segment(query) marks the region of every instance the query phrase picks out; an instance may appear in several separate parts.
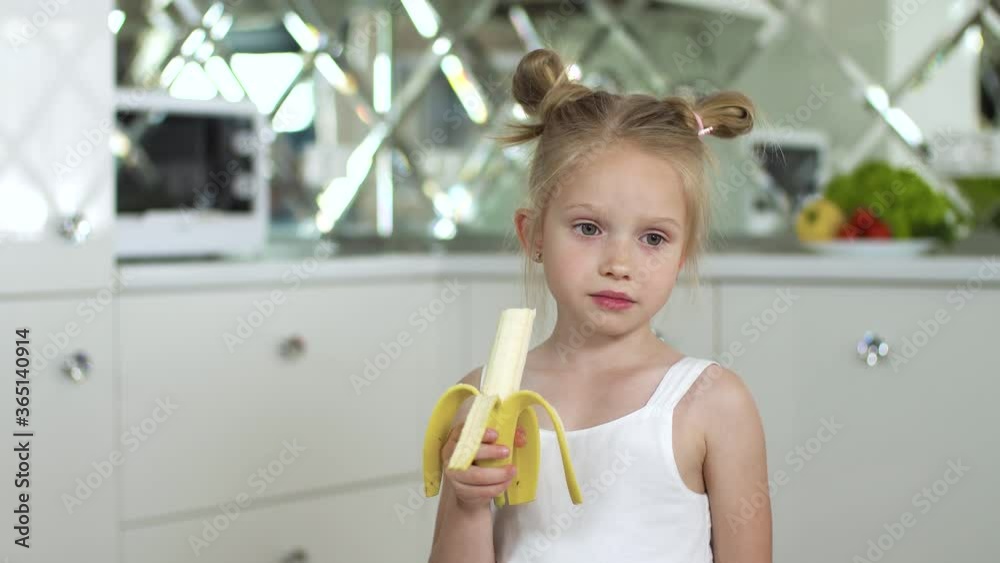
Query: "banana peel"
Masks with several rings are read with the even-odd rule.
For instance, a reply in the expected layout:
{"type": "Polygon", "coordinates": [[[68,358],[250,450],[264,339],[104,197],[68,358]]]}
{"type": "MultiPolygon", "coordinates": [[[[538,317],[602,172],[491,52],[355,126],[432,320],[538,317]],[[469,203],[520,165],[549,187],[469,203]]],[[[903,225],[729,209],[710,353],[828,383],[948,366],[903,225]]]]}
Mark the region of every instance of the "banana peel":
{"type": "Polygon", "coordinates": [[[423,450],[423,469],[425,496],[429,498],[439,494],[443,472],[440,452],[450,432],[454,418],[466,398],[475,397],[448,465],[449,470],[466,470],[473,464],[484,467],[500,467],[513,463],[517,469],[516,476],[505,492],[493,498],[497,507],[527,503],[535,500],[541,459],[539,425],[533,406],[541,406],[552,420],[560,450],[566,482],[573,504],[582,504],[582,495],[575,476],[562,423],[556,411],[536,392],[519,389],[535,314],[535,309],[505,309],[501,314],[489,360],[483,369],[480,386],[481,390],[471,385],[461,383],[448,388],[435,405],[426,431],[423,450]],[[508,445],[511,453],[504,459],[474,461],[486,431],[490,426],[498,432],[496,443],[508,445]],[[527,442],[524,447],[514,447],[514,436],[518,425],[524,429],[527,442]]]}

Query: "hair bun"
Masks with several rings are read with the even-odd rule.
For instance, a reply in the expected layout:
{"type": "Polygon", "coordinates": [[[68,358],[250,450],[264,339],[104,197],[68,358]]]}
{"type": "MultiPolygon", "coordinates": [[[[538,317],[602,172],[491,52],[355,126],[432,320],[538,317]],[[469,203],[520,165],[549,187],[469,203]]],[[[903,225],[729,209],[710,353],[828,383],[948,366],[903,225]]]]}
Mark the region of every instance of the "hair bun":
{"type": "Polygon", "coordinates": [[[535,117],[542,115],[543,111],[543,102],[547,94],[560,82],[566,80],[565,73],[565,67],[560,57],[553,51],[546,49],[536,49],[525,55],[520,61],[513,76],[512,85],[512,93],[514,98],[523,108],[528,115],[535,117]]]}
{"type": "Polygon", "coordinates": [[[742,93],[730,91],[723,91],[708,96],[699,100],[694,106],[693,110],[699,114],[705,127],[712,127],[711,135],[716,137],[729,138],[736,137],[750,132],[754,124],[756,111],[754,105],[750,99],[742,93]]]}
{"type": "Polygon", "coordinates": [[[559,56],[553,51],[546,49],[537,49],[530,52],[521,59],[514,74],[512,84],[512,93],[514,98],[523,108],[527,114],[540,120],[543,126],[556,109],[565,104],[585,98],[593,93],[587,86],[571,81],[567,73],[567,67],[559,56]]]}

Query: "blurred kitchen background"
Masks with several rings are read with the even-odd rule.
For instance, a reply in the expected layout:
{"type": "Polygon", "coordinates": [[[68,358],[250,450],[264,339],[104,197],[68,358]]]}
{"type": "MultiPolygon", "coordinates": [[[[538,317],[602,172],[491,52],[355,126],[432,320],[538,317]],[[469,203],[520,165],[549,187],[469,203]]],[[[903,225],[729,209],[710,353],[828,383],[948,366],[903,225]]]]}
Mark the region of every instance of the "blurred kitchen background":
{"type": "MultiPolygon", "coordinates": [[[[119,5],[108,19],[116,34],[116,86],[134,93],[119,103],[119,128],[115,134],[118,212],[155,238],[164,217],[181,209],[249,214],[266,206],[269,221],[232,242],[228,253],[261,251],[262,236],[277,241],[326,239],[340,242],[340,252],[443,249],[500,249],[524,190],[527,150],[501,148],[492,139],[507,123],[525,116],[509,97],[509,78],[522,54],[543,45],[564,53],[583,82],[604,89],[698,96],[725,88],[743,90],[761,107],[762,121],[755,136],[737,143],[710,141],[719,154],[717,240],[726,248],[788,248],[798,207],[838,174],[848,174],[870,160],[918,171],[922,179],[957,206],[946,229],[951,237],[965,239],[974,225],[994,234],[1000,225],[996,178],[998,76],[995,13],[978,2],[918,2],[919,11],[908,4],[802,2],[790,7],[758,0],[596,3],[566,2],[279,2],[249,0],[201,5],[187,2],[141,1],[119,5]],[[217,181],[192,192],[199,179],[186,176],[225,165],[227,153],[205,155],[207,137],[190,144],[183,139],[197,130],[203,135],[245,135],[251,141],[243,178],[214,190],[217,181]],[[257,109],[264,123],[222,124],[234,103],[257,109]],[[165,90],[172,100],[161,102],[134,91],[165,90]],[[198,107],[202,122],[182,120],[198,107]],[[157,104],[173,103],[172,114],[157,104]]],[[[141,237],[122,244],[126,255],[177,254],[180,249],[141,237]]],[[[202,240],[204,253],[226,253],[219,243],[202,240]]]]}
{"type": "MultiPolygon", "coordinates": [[[[28,0],[0,4],[0,113],[0,301],[5,369],[30,383],[30,401],[9,402],[11,432],[32,432],[31,485],[9,485],[8,555],[13,562],[414,562],[427,560],[438,498],[424,498],[419,452],[429,412],[440,392],[486,360],[502,308],[526,306],[511,217],[524,198],[530,147],[502,148],[492,139],[525,113],[509,96],[511,74],[522,55],[540,46],[556,49],[583,83],[613,91],[696,96],[730,88],[745,92],[761,114],[752,136],[730,141],[706,138],[720,161],[711,181],[716,204],[711,245],[698,280],[686,276],[650,329],[688,355],[713,358],[743,376],[756,396],[767,432],[776,561],[986,561],[1000,550],[998,412],[997,320],[1000,309],[1000,2],[995,0],[571,0],[507,2],[470,0],[28,0]],[[13,543],[29,535],[30,551],[13,543]]],[[[551,307],[532,335],[540,343],[554,321],[551,307]]],[[[15,474],[20,461],[12,451],[2,464],[15,474]]]]}

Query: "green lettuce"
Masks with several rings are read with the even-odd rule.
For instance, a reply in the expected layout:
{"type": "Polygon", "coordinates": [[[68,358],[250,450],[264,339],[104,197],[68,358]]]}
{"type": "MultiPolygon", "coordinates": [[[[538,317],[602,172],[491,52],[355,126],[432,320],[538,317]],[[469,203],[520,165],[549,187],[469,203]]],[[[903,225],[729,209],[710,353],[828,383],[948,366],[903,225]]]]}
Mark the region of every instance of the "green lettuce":
{"type": "Polygon", "coordinates": [[[893,167],[883,161],[868,161],[856,168],[853,172],[836,176],[825,187],[824,196],[839,206],[848,218],[859,208],[865,208],[889,226],[894,238],[936,238],[946,243],[955,242],[962,223],[967,219],[947,196],[935,190],[919,175],[909,169],[893,167]]]}

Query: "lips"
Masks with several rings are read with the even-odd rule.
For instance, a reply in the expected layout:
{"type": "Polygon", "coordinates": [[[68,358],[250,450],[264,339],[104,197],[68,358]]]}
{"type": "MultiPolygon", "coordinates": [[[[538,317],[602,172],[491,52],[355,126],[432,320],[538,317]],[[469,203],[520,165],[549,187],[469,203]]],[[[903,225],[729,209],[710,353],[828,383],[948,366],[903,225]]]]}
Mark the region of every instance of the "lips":
{"type": "Polygon", "coordinates": [[[591,295],[596,297],[598,296],[612,299],[616,299],[631,302],[635,302],[629,295],[621,292],[607,291],[602,291],[591,295]]]}

